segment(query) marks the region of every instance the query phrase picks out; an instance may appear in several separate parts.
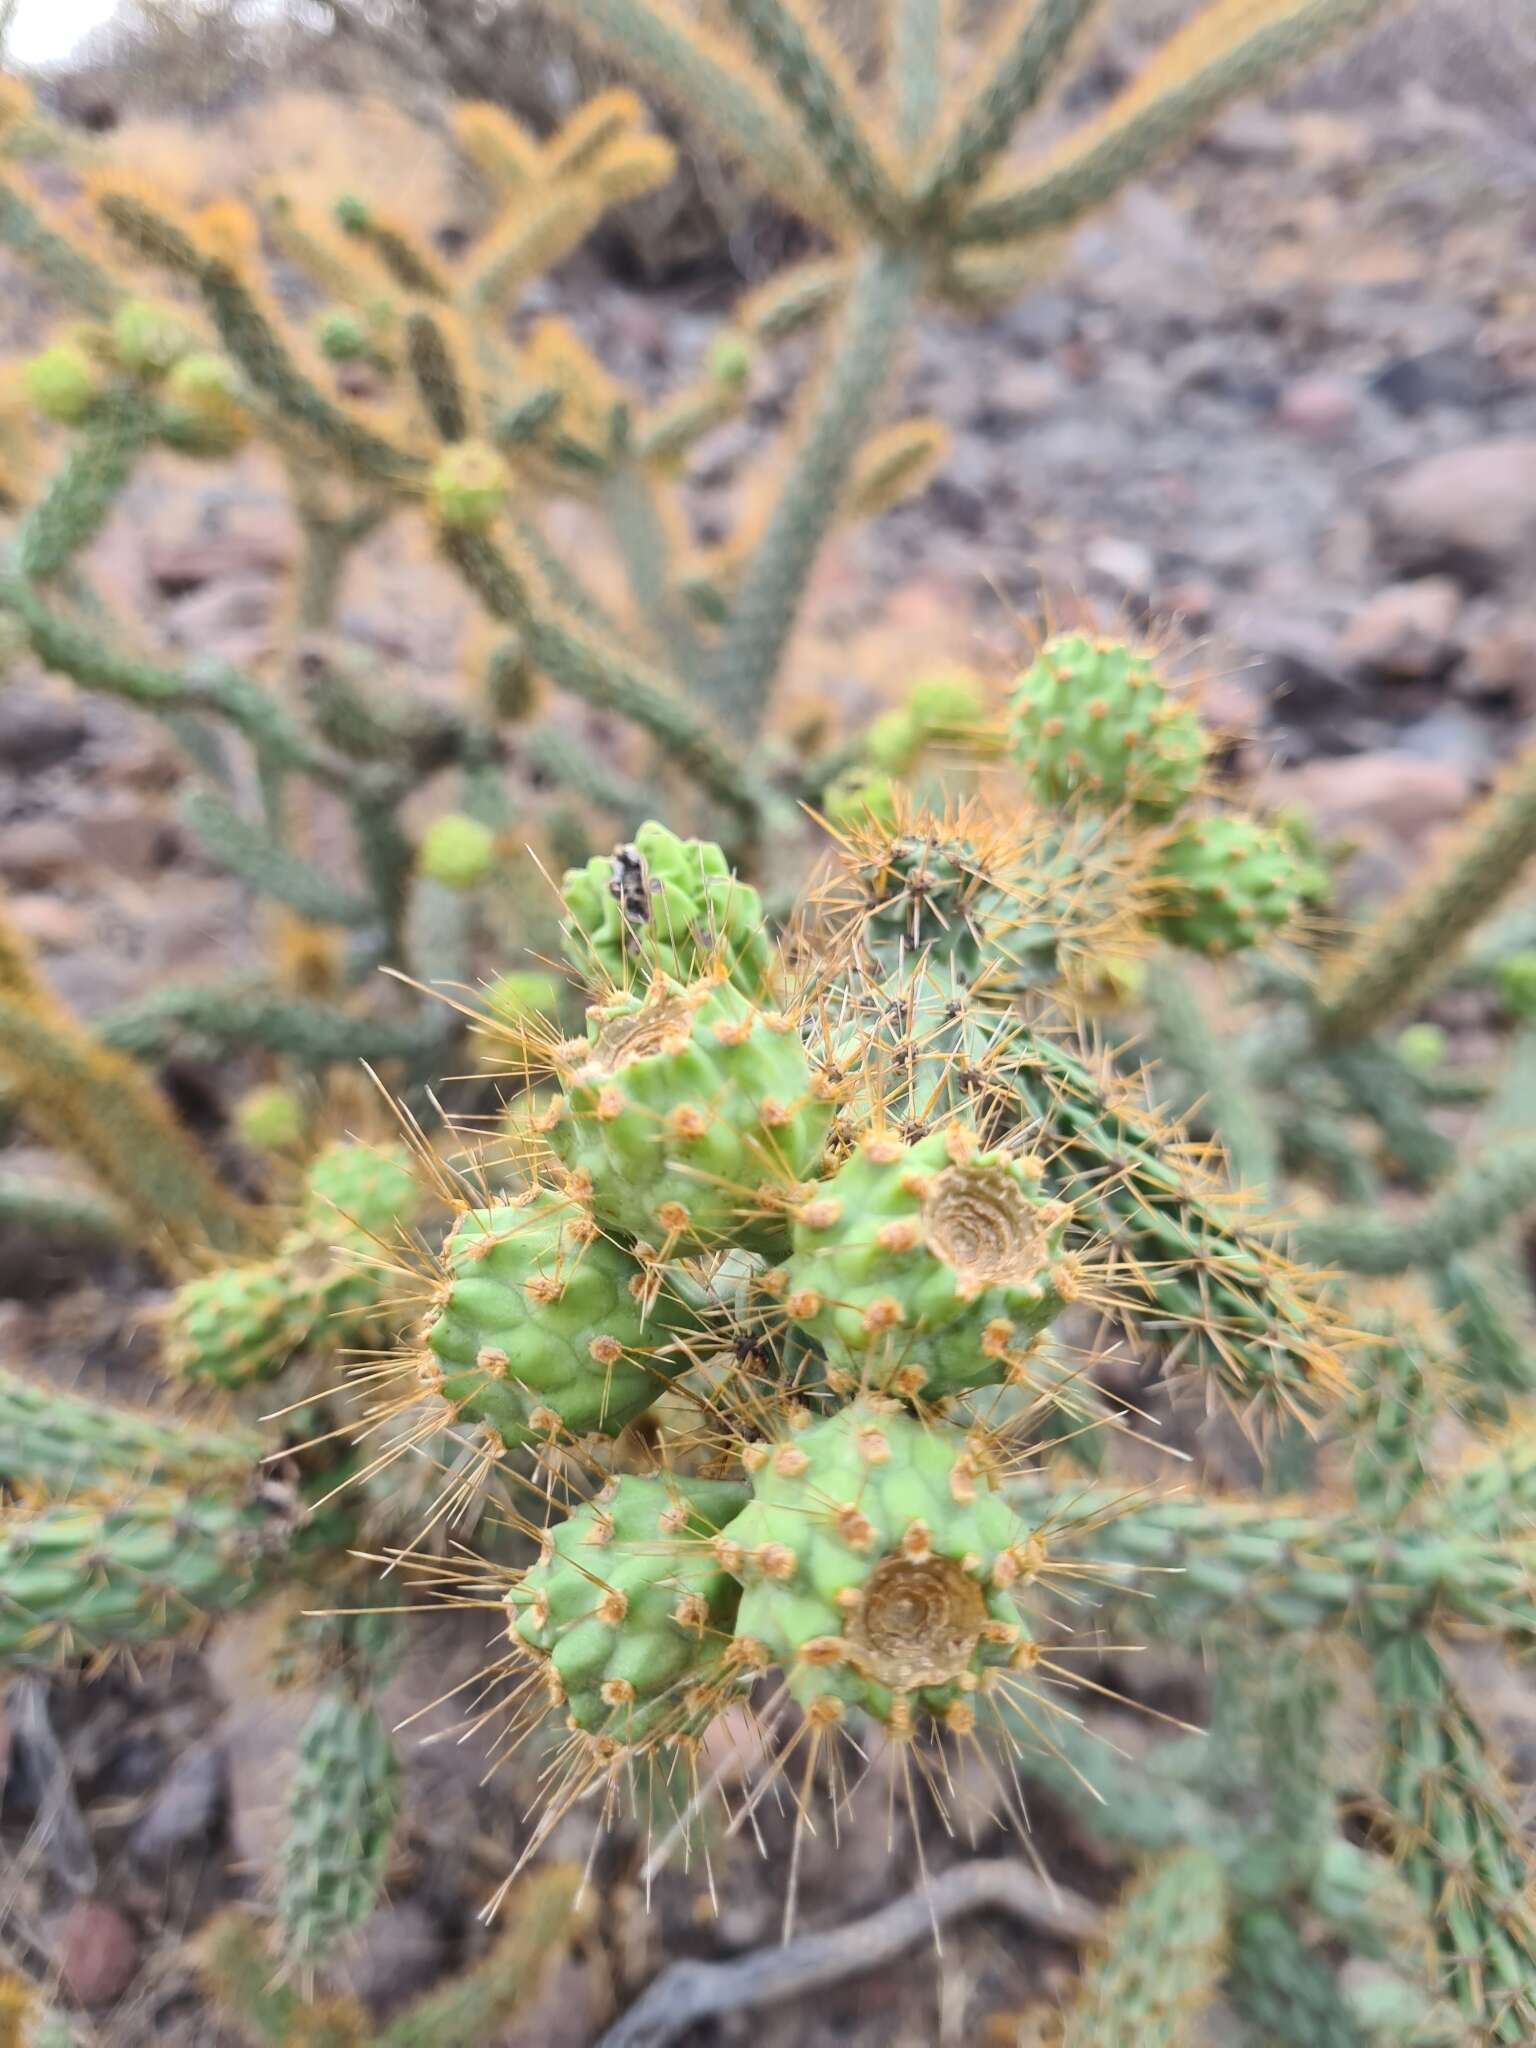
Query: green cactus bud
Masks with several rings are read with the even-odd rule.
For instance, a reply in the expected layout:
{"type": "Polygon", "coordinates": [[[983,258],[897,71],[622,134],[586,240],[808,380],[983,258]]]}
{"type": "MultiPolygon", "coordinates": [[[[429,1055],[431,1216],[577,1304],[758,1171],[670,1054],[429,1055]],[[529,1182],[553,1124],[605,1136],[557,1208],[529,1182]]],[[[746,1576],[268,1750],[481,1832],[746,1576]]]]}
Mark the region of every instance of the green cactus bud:
{"type": "Polygon", "coordinates": [[[827,786],[822,798],[822,811],[829,824],[838,829],[849,829],[872,825],[890,827],[895,824],[899,807],[898,792],[890,776],[867,766],[857,766],[844,771],[827,786]]]}
{"type": "Polygon", "coordinates": [[[546,1534],[542,1555],[508,1596],[510,1638],[539,1655],[554,1699],[563,1705],[570,1726],[629,1745],[682,1733],[707,1713],[731,1679],[731,1636],[741,1588],[715,1557],[710,1542],[748,1503],[747,1487],[668,1474],[656,1477],[622,1476],[546,1534]]]}
{"type": "Polygon", "coordinates": [[[433,821],[423,836],[417,850],[417,872],[447,888],[471,889],[486,879],[495,867],[497,836],[488,826],[464,814],[447,814],[433,821]]]}
{"type": "Polygon", "coordinates": [[[588,1010],[589,1045],[560,1070],[565,1097],[549,1137],[553,1149],[590,1190],[594,1211],[607,1226],[657,1245],[772,1244],[783,1239],[782,1195],[814,1170],[831,1121],[832,1103],[817,1085],[792,1019],[758,1008],[732,985],[709,981],[683,986],[658,979],[644,996],[624,995],[588,1010]]]}
{"type": "Polygon", "coordinates": [[[62,424],[76,424],[86,417],[103,393],[100,369],[84,349],[73,343],[58,343],[28,360],[21,374],[29,400],[44,417],[62,424]]]}
{"type": "Polygon", "coordinates": [[[367,1235],[383,1236],[399,1221],[408,1221],[422,1208],[423,1196],[406,1146],[374,1146],[353,1142],[339,1142],[324,1149],[308,1166],[305,1176],[304,1224],[314,1232],[336,1235],[340,1218],[367,1235]]]}
{"type": "Polygon", "coordinates": [[[960,733],[982,723],[987,715],[986,692],[980,679],[972,670],[957,666],[940,670],[918,679],[910,686],[907,697],[907,711],[924,734],[960,733]]]}
{"type": "Polygon", "coordinates": [[[227,358],[210,351],[195,351],[182,357],[171,369],[165,381],[160,412],[160,436],[172,447],[191,456],[213,457],[231,454],[248,440],[252,425],[239,376],[227,358]]]}
{"type": "Polygon", "coordinates": [[[962,1732],[974,1725],[974,1692],[987,1669],[1007,1665],[1028,1652],[1014,1591],[1044,1565],[1044,1545],[1007,1505],[965,1435],[943,1424],[920,1423],[888,1403],[864,1399],[773,1444],[754,1447],[753,1500],[717,1539],[716,1555],[743,1583],[735,1636],[742,1661],[774,1664],[813,1721],[834,1722],[850,1707],[903,1735],[923,1716],[962,1732]]]}
{"type": "Polygon", "coordinates": [[[1285,837],[1244,814],[1223,812],[1189,819],[1181,824],[1160,853],[1151,877],[1163,905],[1155,921],[1160,931],[1174,944],[1215,958],[1240,951],[1285,926],[1299,910],[1302,892],[1301,865],[1285,837]]]}
{"type": "Polygon", "coordinates": [[[1037,798],[1047,806],[1079,802],[1103,811],[1126,807],[1138,822],[1153,822],[1172,817],[1200,786],[1208,741],[1192,704],[1171,694],[1157,674],[1151,655],[1118,641],[1065,633],[1048,640],[1012,689],[1009,743],[1037,798]]]}
{"type": "Polygon", "coordinates": [[[520,970],[502,974],[485,989],[482,1000],[486,1011],[496,1020],[512,1024],[523,1024],[536,1019],[556,1016],[560,1005],[560,986],[551,974],[530,970],[520,970]]]}
{"type": "Polygon", "coordinates": [[[559,1434],[616,1434],[655,1402],[670,1379],[689,1366],[688,1352],[674,1337],[693,1322],[684,1305],[657,1289],[656,1276],[631,1254],[602,1236],[584,1206],[547,1188],[536,1188],[520,1201],[464,1212],[443,1247],[445,1278],[426,1330],[431,1361],[422,1377],[461,1417],[491,1429],[509,1446],[559,1434]]]}
{"type": "Polygon", "coordinates": [[[110,330],[113,350],[122,367],[134,375],[153,380],[163,377],[194,345],[195,336],[175,309],[144,299],[131,299],[120,304],[113,317],[110,330]]]}
{"type": "Polygon", "coordinates": [[[1536,1020],[1536,951],[1527,950],[1513,953],[1498,964],[1495,980],[1498,994],[1503,1005],[1510,1014],[1521,1021],[1536,1020]]]}
{"type": "Polygon", "coordinates": [[[744,387],[750,376],[753,360],[753,350],[745,337],[734,330],[726,330],[717,335],[710,346],[708,357],[710,374],[720,384],[730,390],[738,390],[744,387]]]}
{"type": "Polygon", "coordinates": [[[370,336],[366,323],[354,312],[348,309],[335,309],[322,316],[315,331],[316,342],[322,354],[329,360],[341,363],[356,361],[369,352],[370,336]]]}
{"type": "Polygon", "coordinates": [[[1422,1021],[1406,1027],[1399,1033],[1396,1042],[1396,1052],[1402,1062],[1417,1073],[1432,1074],[1444,1064],[1448,1048],[1448,1038],[1443,1028],[1431,1022],[1422,1021]]]}
{"type": "Polygon", "coordinates": [[[502,512],[511,483],[511,471],[496,449],[483,442],[465,441],[450,448],[433,469],[428,486],[432,510],[443,526],[455,531],[479,534],[488,532],[502,512]]]}
{"type": "Polygon", "coordinates": [[[373,1909],[381,1890],[400,1805],[400,1772],[390,1735],[377,1710],[337,1690],[321,1695],[301,1731],[288,1796],[288,1826],[282,1852],[278,1915],[287,1960],[306,1969],[325,1960],[345,1935],[359,1927],[373,1909]]]}
{"type": "Polygon", "coordinates": [[[236,1102],[232,1115],[233,1126],[241,1141],[256,1150],[277,1152],[295,1149],[302,1141],[307,1126],[303,1105],[293,1091],[276,1084],[250,1090],[236,1102]]]}
{"type": "Polygon", "coordinates": [[[360,234],[366,231],[370,223],[371,215],[365,202],[354,194],[342,194],[335,200],[333,208],[333,216],[339,228],[350,234],[360,234]]]}
{"type": "Polygon", "coordinates": [[[908,709],[897,708],[882,713],[872,721],[864,736],[864,748],[869,761],[876,768],[889,775],[903,775],[911,769],[921,752],[925,735],[924,728],[908,709]]]}
{"type": "Polygon", "coordinates": [[[616,988],[647,982],[658,972],[683,983],[721,967],[747,995],[760,995],[769,983],[773,958],[759,892],[735,876],[720,848],[711,842],[681,839],[653,820],[639,827],[634,842],[567,872],[562,883],[567,955],[586,974],[595,969],[616,988]]]}
{"type": "Polygon", "coordinates": [[[1027,1346],[1081,1289],[1081,1265],[1062,1250],[1069,1208],[1040,1194],[1040,1172],[1026,1158],[981,1150],[973,1133],[956,1124],[907,1145],[885,1131],[873,1130],[796,1211],[793,1254],[784,1270],[786,1315],[826,1348],[834,1386],[870,1386],[930,1400],[1028,1375],[1027,1346]]]}

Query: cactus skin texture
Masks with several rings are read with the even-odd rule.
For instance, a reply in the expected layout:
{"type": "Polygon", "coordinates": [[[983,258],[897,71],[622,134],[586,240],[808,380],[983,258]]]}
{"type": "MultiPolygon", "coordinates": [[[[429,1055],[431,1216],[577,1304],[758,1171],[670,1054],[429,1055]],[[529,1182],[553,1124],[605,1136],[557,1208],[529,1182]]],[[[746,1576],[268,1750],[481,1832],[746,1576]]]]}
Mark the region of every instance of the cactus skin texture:
{"type": "Polygon", "coordinates": [[[321,1694],[301,1731],[288,1798],[288,1828],[284,1845],[278,1911],[288,1960],[302,1969],[322,1961],[344,1936],[362,1924],[379,1897],[400,1804],[400,1770],[389,1732],[377,1710],[337,1688],[321,1694]]]}
{"type": "Polygon", "coordinates": [[[204,1488],[195,1496],[152,1486],[133,1498],[113,1505],[72,1504],[0,1513],[0,1663],[47,1667],[121,1646],[149,1646],[177,1635],[200,1632],[212,1615],[247,1603],[267,1588],[273,1524],[270,1512],[228,1493],[204,1488]]]}
{"type": "Polygon", "coordinates": [[[1225,1965],[1227,1941],[1227,1882],[1222,1863],[1204,1847],[1188,1845],[1149,1865],[1126,1885],[1100,1951],[1087,1969],[1061,2035],[1060,2048],[1193,2048],[1199,2015],[1213,1998],[1225,1965]]]}
{"type": "Polygon", "coordinates": [[[907,1733],[920,1713],[962,1733],[973,1725],[975,1689],[985,1669],[1007,1664],[1027,1645],[1011,1589],[1034,1573],[1044,1558],[1030,1531],[991,1486],[964,1433],[920,1424],[894,1404],[864,1399],[752,1453],[753,1500],[719,1537],[715,1554],[744,1582],[735,1635],[740,1656],[779,1666],[791,1693],[821,1722],[836,1722],[847,1708],[864,1712],[894,1733],[907,1733]]]}
{"type": "Polygon", "coordinates": [[[1046,1327],[1078,1289],[1077,1262],[1064,1257],[1063,1240],[1069,1209],[1039,1193],[1040,1170],[1025,1159],[981,1150],[973,1132],[954,1124],[907,1146],[887,1131],[874,1130],[796,1212],[793,1255],[785,1268],[784,1312],[848,1368],[841,1380],[931,1399],[1001,1382],[1026,1370],[1021,1354],[1028,1340],[1046,1327]]]}
{"type": "Polygon", "coordinates": [[[1162,903],[1156,920],[1164,936],[1180,947],[1216,958],[1238,952],[1288,925],[1301,905],[1307,870],[1284,835],[1240,813],[1217,813],[1184,821],[1169,839],[1154,868],[1153,879],[1162,903]]]}
{"type": "Polygon", "coordinates": [[[617,990],[646,982],[657,973],[686,984],[718,965],[745,994],[757,997],[765,989],[771,967],[771,950],[759,892],[735,878],[720,848],[708,841],[683,840],[658,823],[649,820],[638,829],[633,843],[566,872],[561,890],[567,914],[566,947],[574,965],[588,973],[595,967],[617,990]]]}
{"type": "Polygon", "coordinates": [[[546,1535],[541,1558],[508,1597],[510,1638],[538,1656],[554,1701],[563,1703],[569,1726],[630,1744],[660,1733],[681,1734],[697,1716],[689,1695],[697,1686],[708,1703],[727,1676],[740,1585],[718,1562],[709,1543],[747,1504],[747,1488],[729,1482],[621,1475],[546,1535]]]}
{"type": "Polygon", "coordinates": [[[1012,688],[1009,744],[1038,800],[1049,806],[1080,803],[1106,812],[1126,808],[1138,823],[1171,818],[1202,786],[1207,739],[1193,705],[1170,695],[1157,675],[1151,655],[1116,640],[1066,634],[1049,639],[1012,688]]]}
{"type": "Polygon", "coordinates": [[[686,986],[658,981],[642,996],[621,996],[588,1011],[590,1049],[561,1073],[565,1097],[548,1136],[555,1152],[590,1191],[593,1210],[604,1225],[656,1245],[735,1241],[753,1246],[782,1236],[782,1217],[772,1208],[771,1191],[801,1181],[816,1165],[832,1116],[832,1103],[817,1086],[792,1018],[758,1008],[731,985],[709,980],[686,986]]]}
{"type": "Polygon", "coordinates": [[[421,1196],[403,1149],[339,1144],[320,1154],[307,1171],[300,1221],[270,1259],[216,1269],[184,1283],[173,1295],[167,1317],[164,1362],[173,1375],[230,1389],[273,1378],[297,1352],[319,1345],[333,1348],[360,1340],[397,1284],[388,1271],[367,1263],[379,1240],[420,1207],[421,1196]]]}
{"type": "Polygon", "coordinates": [[[689,1320],[681,1305],[659,1295],[653,1304],[647,1271],[635,1257],[601,1235],[587,1210],[567,1197],[540,1187],[522,1201],[462,1214],[444,1247],[446,1275],[427,1335],[437,1389],[460,1416],[488,1427],[508,1446],[557,1433],[613,1435],[654,1403],[669,1380],[690,1363],[686,1350],[669,1342],[674,1326],[689,1320]]]}

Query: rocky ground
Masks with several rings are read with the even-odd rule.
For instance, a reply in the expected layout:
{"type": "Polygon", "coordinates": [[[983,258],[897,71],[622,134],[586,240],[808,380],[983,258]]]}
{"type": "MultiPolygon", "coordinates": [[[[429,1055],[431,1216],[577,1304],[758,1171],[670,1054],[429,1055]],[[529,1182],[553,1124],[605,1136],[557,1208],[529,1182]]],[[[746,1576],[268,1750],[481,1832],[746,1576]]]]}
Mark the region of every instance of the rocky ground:
{"type": "MultiPolygon", "coordinates": [[[[830,691],[856,718],[926,659],[969,658],[1005,674],[1037,617],[1090,608],[1159,625],[1206,671],[1243,770],[1359,848],[1354,885],[1365,894],[1398,880],[1536,720],[1536,152],[1422,81],[1382,92],[1343,71],[1272,107],[1233,113],[1203,150],[1083,232],[1058,277],[979,329],[930,321],[906,370],[909,402],[942,418],[955,442],[943,475],[922,500],[835,547],[821,576],[785,713],[830,691]]],[[[305,1701],[270,1692],[265,1622],[225,1628],[210,1655],[11,1697],[4,1906],[25,1945],[53,1957],[87,2038],[111,2043],[231,2041],[196,1999],[181,1939],[217,1898],[258,1892],[275,1841],[275,1779],[305,1701]]],[[[0,691],[0,880],[61,992],[90,1016],[179,972],[213,973],[249,954],[253,907],[195,854],[175,820],[176,749],[134,715],[20,668],[0,691]]],[[[274,475],[253,461],[211,492],[165,465],[138,484],[101,550],[101,584],[153,639],[189,656],[265,662],[279,639],[293,540],[274,475]]],[[[391,1894],[349,1968],[380,2011],[477,1951],[476,1908],[524,1831],[525,1781],[508,1772],[481,1789],[477,1757],[451,1744],[411,1751],[411,1810],[391,1894]]],[[[776,1938],[777,1885],[743,1846],[718,1845],[719,1916],[698,1871],[664,1875],[648,1916],[637,1877],[644,1852],[624,1838],[598,1860],[599,1923],[504,2043],[586,2045],[666,1955],[735,1952],[776,1938]]],[[[895,2043],[1016,2039],[1016,2014],[1066,1970],[1071,1949],[983,1917],[931,1952],[814,2002],[699,2031],[704,2041],[895,2043]]],[[[46,1259],[34,1245],[0,1255],[0,1356],[128,1385],[149,1356],[153,1287],[132,1261],[46,1259]]],[[[464,614],[458,598],[404,538],[386,532],[344,604],[339,631],[357,650],[432,687],[448,688],[464,614]]],[[[695,357],[717,313],[699,294],[631,296],[578,267],[555,288],[619,370],[662,385],[695,357]]],[[[837,1854],[820,1838],[805,1860],[804,1922],[835,1925],[904,1889],[913,1863],[904,1822],[891,1852],[879,1798],[837,1854]]],[[[749,416],[703,449],[692,492],[701,532],[716,531],[786,397],[770,372],[749,416]]],[[[1116,1870],[1066,1816],[1040,1805],[1035,1840],[1058,1877],[1094,1899],[1112,1893],[1116,1870]]],[[[472,1628],[425,1628],[396,1688],[401,1712],[420,1705],[482,1652],[472,1628]]],[[[167,1076],[182,1105],[213,1130],[228,1079],[193,1065],[167,1076]]],[[[1176,1711],[1194,1704],[1181,1673],[1140,1671],[1139,1687],[1176,1711]]],[[[584,1854],[586,1815],[557,1844],[584,1854]]],[[[961,1853],[930,1827],[937,1866],[961,1853]]]]}

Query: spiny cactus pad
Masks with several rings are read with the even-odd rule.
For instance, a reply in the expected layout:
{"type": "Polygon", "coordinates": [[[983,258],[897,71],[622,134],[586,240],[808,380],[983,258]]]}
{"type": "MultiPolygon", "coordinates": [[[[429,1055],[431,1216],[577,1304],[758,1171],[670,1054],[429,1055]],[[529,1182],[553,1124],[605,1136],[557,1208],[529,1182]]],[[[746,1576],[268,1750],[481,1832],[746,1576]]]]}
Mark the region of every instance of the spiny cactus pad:
{"type": "Polygon", "coordinates": [[[653,1292],[653,1277],[635,1257],[603,1236],[584,1206],[545,1187],[519,1201],[465,1212],[443,1246],[445,1276],[427,1335],[433,1367],[427,1376],[461,1417],[489,1428],[508,1446],[566,1432],[615,1434],[652,1404],[690,1360],[673,1336],[689,1320],[681,1303],[653,1292]]]}
{"type": "Polygon", "coordinates": [[[652,1244],[771,1243],[783,1235],[781,1196],[815,1169],[831,1119],[833,1102],[814,1077],[792,1018],[759,1008],[728,983],[704,982],[684,986],[657,980],[644,996],[622,996],[589,1009],[589,1042],[560,1067],[564,1096],[549,1130],[550,1144],[589,1195],[602,1223],[652,1244]]]}
{"type": "Polygon", "coordinates": [[[740,1586],[719,1564],[710,1543],[749,1500],[745,1485],[669,1476],[621,1475],[547,1534],[540,1559],[509,1595],[509,1634],[543,1660],[550,1689],[574,1727],[631,1744],[658,1733],[684,1733],[698,1713],[692,1694],[718,1686],[730,1667],[732,1632],[740,1586]]]}
{"type": "Polygon", "coordinates": [[[753,1502],[720,1534],[715,1553],[744,1583],[737,1621],[738,1655],[780,1667],[790,1690],[817,1720],[836,1721],[848,1707],[864,1711],[895,1733],[907,1733],[919,1714],[940,1718],[959,1732],[973,1725],[975,1695],[986,1671],[1017,1659],[1025,1639],[1013,1591],[1043,1563],[1043,1548],[991,1484],[975,1448],[963,1432],[918,1422],[892,1404],[865,1399],[754,1452],[753,1502]]]}
{"type": "Polygon", "coordinates": [[[1207,740],[1193,705],[1169,692],[1156,671],[1151,655],[1117,640],[1068,633],[1048,640],[1011,691],[1010,746],[1039,800],[1047,805],[1086,804],[1105,811],[1126,808],[1141,823],[1171,818],[1201,785],[1207,740]]]}
{"type": "Polygon", "coordinates": [[[1079,1290],[1080,1263],[1062,1250],[1070,1208],[1040,1193],[1040,1172],[1025,1158],[982,1150],[972,1132],[956,1124],[908,1145],[886,1130],[873,1130],[796,1212],[793,1255],[782,1272],[785,1314],[827,1349],[834,1383],[883,1387],[930,1400],[1026,1374],[1024,1348],[1079,1290]]]}
{"type": "Polygon", "coordinates": [[[1157,921],[1165,937],[1182,948],[1217,957],[1243,950],[1286,925],[1298,911],[1305,882],[1305,867],[1284,835],[1243,814],[1226,812],[1187,819],[1177,828],[1159,857],[1153,879],[1163,904],[1157,921]]]}
{"type": "Polygon", "coordinates": [[[760,995],[767,985],[773,959],[759,892],[736,878],[718,844],[682,839],[652,820],[638,829],[634,842],[567,872],[561,889],[567,914],[566,949],[578,969],[596,969],[618,990],[649,981],[657,972],[685,983],[719,965],[748,995],[760,995]]]}

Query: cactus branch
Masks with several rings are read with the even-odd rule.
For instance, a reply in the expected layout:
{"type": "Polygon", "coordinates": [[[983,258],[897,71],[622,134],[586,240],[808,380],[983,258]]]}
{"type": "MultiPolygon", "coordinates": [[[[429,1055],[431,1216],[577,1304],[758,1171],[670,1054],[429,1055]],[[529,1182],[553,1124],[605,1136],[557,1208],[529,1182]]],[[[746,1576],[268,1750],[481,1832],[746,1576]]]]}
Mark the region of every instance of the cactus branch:
{"type": "Polygon", "coordinates": [[[1536,852],[1536,747],[1528,747],[1467,824],[1456,845],[1436,865],[1424,883],[1402,901],[1389,904],[1331,971],[1317,996],[1316,1025],[1321,1043],[1337,1046],[1356,1042],[1420,994],[1449,966],[1457,943],[1498,903],[1536,852]]]}
{"type": "Polygon", "coordinates": [[[1452,1254],[1471,1249],[1536,1202],[1536,1138],[1514,1138],[1491,1148],[1442,1183],[1435,1196],[1410,1215],[1395,1217],[1375,1209],[1334,1209],[1302,1220],[1290,1228],[1290,1237],[1301,1256],[1361,1274],[1385,1275],[1432,1268],[1452,1254]]]}
{"type": "Polygon", "coordinates": [[[793,631],[818,550],[844,491],[871,418],[891,372],[899,342],[915,306],[919,279],[919,260],[905,252],[883,252],[866,257],[855,274],[842,326],[831,344],[832,354],[800,426],[798,443],[767,526],[746,567],[724,640],[714,663],[712,696],[728,729],[750,736],[761,721],[784,650],[793,631]]]}
{"type": "Polygon", "coordinates": [[[1328,43],[1366,25],[1387,0],[1215,0],[1181,28],[1118,98],[1040,164],[1032,175],[986,194],[957,220],[954,231],[960,242],[1009,241],[1064,225],[1097,206],[1198,129],[1222,106],[1283,70],[1306,61],[1328,43]]]}

